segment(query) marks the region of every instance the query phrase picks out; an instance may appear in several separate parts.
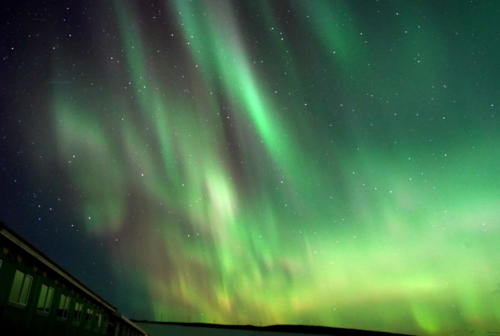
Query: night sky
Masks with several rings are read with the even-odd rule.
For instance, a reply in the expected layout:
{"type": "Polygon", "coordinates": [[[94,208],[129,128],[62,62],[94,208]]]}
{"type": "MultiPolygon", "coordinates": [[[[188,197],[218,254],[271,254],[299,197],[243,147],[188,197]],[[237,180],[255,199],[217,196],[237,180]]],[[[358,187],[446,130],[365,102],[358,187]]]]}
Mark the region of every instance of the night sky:
{"type": "Polygon", "coordinates": [[[0,10],[0,219],[127,315],[138,319],[239,324],[304,324],[424,334],[499,332],[500,314],[500,1],[263,1],[187,1],[18,1],[4,1],[0,10]]]}

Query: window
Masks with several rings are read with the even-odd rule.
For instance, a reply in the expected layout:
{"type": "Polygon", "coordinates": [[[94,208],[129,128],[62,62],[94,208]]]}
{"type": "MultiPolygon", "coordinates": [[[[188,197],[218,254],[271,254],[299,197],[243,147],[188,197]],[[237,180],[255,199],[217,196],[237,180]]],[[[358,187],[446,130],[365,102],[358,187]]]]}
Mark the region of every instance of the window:
{"type": "Polygon", "coordinates": [[[47,313],[49,313],[51,308],[53,296],[54,294],[54,289],[53,287],[49,287],[47,297],[45,304],[44,311],[47,313]]]}
{"type": "Polygon", "coordinates": [[[93,310],[89,308],[87,308],[86,313],[86,320],[88,321],[92,320],[93,314],[93,310]]]}
{"type": "Polygon", "coordinates": [[[70,303],[70,297],[63,294],[61,294],[59,303],[58,316],[64,319],[66,319],[68,316],[69,307],[70,303]]]}
{"type": "Polygon", "coordinates": [[[81,318],[83,307],[83,303],[77,302],[75,302],[75,320],[80,320],[81,318]]]}
{"type": "Polygon", "coordinates": [[[102,315],[103,314],[99,313],[95,316],[97,316],[97,328],[101,328],[102,319],[102,315]]]}
{"type": "Polygon", "coordinates": [[[24,273],[18,270],[16,271],[9,296],[9,302],[12,303],[23,306],[26,306],[28,301],[33,278],[32,276],[24,273]]]}
{"type": "Polygon", "coordinates": [[[40,292],[40,294],[37,305],[37,311],[46,313],[48,314],[49,313],[51,308],[54,291],[54,288],[48,286],[44,284],[42,284],[40,292]]]}

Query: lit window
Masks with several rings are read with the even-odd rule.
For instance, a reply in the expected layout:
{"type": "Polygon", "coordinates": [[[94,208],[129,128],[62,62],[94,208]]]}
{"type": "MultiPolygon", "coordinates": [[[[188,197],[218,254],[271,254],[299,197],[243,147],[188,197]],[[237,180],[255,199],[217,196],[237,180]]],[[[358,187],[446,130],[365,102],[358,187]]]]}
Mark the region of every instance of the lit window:
{"type": "Polygon", "coordinates": [[[9,296],[9,302],[23,306],[26,306],[28,301],[31,287],[33,279],[33,277],[18,270],[16,271],[9,296]]]}
{"type": "Polygon", "coordinates": [[[45,302],[47,295],[48,290],[48,286],[42,284],[40,291],[40,293],[37,305],[37,310],[42,311],[44,311],[43,310],[45,306],[45,302]]]}
{"type": "Polygon", "coordinates": [[[51,308],[52,300],[53,298],[54,288],[47,286],[44,284],[42,284],[40,292],[40,294],[37,305],[37,310],[40,312],[49,313],[51,308]]]}
{"type": "Polygon", "coordinates": [[[45,302],[44,312],[49,313],[51,308],[54,291],[54,289],[53,287],[49,287],[46,301],[45,302]]]}
{"type": "Polygon", "coordinates": [[[90,321],[92,319],[93,315],[93,310],[89,308],[87,308],[86,313],[86,320],[90,321]]]}
{"type": "Polygon", "coordinates": [[[62,293],[60,299],[59,303],[58,316],[64,318],[65,320],[68,316],[69,307],[70,303],[70,297],[63,294],[62,293]]]}
{"type": "Polygon", "coordinates": [[[76,320],[80,320],[82,313],[83,307],[83,303],[75,302],[75,318],[76,320]]]}

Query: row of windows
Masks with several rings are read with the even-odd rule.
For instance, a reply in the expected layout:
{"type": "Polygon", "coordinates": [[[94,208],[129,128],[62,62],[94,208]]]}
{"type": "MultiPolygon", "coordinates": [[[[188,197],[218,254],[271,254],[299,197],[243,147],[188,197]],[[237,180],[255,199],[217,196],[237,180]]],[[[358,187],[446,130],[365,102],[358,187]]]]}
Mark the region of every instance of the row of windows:
{"type": "MultiPolygon", "coordinates": [[[[32,276],[23,272],[16,270],[9,297],[9,302],[15,305],[21,306],[23,307],[27,305],[33,280],[32,276]]],[[[54,288],[46,285],[42,283],[36,309],[39,313],[49,314],[51,309],[54,295],[54,288]]],[[[66,319],[68,318],[71,301],[71,297],[62,293],[59,299],[59,303],[57,312],[57,316],[62,319],[66,319]]],[[[85,320],[89,321],[93,320],[94,316],[97,321],[97,328],[101,327],[103,318],[102,313],[95,311],[91,308],[87,308],[85,312],[85,320]]],[[[78,321],[82,319],[83,303],[75,300],[74,307],[74,319],[78,321]]],[[[0,258],[0,269],[2,261],[0,258]]]]}

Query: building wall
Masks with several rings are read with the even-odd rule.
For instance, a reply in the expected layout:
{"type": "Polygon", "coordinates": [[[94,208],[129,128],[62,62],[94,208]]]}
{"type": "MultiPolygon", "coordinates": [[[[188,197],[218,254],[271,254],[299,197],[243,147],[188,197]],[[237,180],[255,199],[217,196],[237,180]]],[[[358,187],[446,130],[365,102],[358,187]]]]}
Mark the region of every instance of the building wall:
{"type": "Polygon", "coordinates": [[[3,330],[12,330],[14,335],[69,335],[73,336],[116,335],[141,335],[143,334],[128,324],[115,312],[97,302],[87,294],[67,281],[61,276],[5,237],[0,234],[0,322],[3,330]],[[50,300],[48,292],[52,287],[52,294],[50,300]]]}

